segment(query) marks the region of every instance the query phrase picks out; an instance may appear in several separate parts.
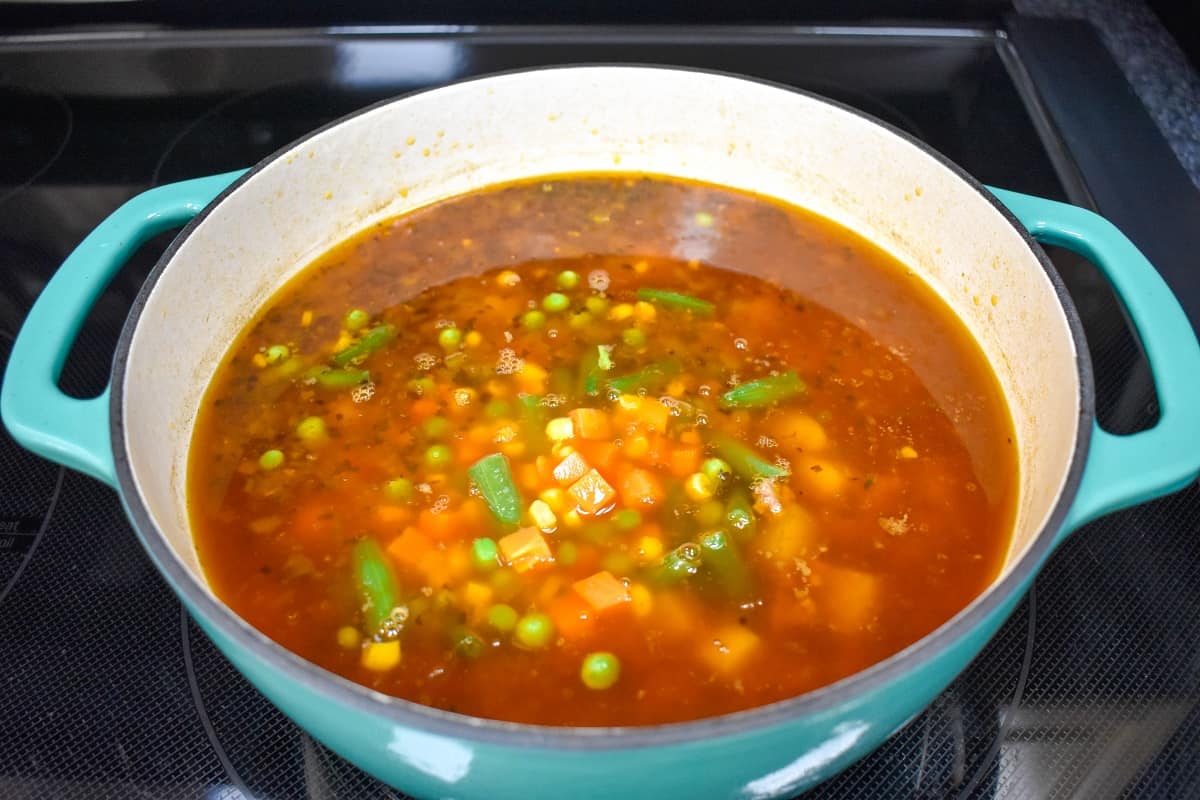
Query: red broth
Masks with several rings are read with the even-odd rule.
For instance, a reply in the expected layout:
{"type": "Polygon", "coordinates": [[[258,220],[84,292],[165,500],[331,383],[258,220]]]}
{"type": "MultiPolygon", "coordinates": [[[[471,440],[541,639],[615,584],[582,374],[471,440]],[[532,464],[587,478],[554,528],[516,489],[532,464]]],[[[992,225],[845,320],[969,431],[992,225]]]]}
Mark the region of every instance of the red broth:
{"type": "Polygon", "coordinates": [[[202,403],[190,452],[189,503],[199,556],[215,592],[236,612],[291,651],[352,680],[419,703],[481,717],[554,725],[641,725],[703,718],[789,698],[855,673],[918,640],[967,605],[998,574],[1011,536],[1018,468],[1008,410],[984,357],[959,320],[901,264],[858,236],[810,213],[747,194],[692,182],[643,176],[571,176],[501,186],[440,202],[364,231],[321,257],[273,298],[227,353],[202,403]]]}

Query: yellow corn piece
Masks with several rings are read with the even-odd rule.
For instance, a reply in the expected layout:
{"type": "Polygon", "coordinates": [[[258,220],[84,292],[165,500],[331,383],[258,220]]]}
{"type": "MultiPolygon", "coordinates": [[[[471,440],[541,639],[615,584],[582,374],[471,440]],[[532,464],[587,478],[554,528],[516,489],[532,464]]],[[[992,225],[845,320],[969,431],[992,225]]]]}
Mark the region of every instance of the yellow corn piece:
{"type": "Polygon", "coordinates": [[[609,319],[620,321],[629,319],[634,313],[633,305],[626,303],[620,303],[611,308],[608,315],[609,319]]]}
{"type": "Polygon", "coordinates": [[[655,306],[648,302],[643,301],[639,301],[633,305],[633,314],[636,319],[641,322],[647,322],[655,320],[656,316],[656,310],[655,306]]]}
{"type": "Polygon", "coordinates": [[[662,556],[664,549],[663,543],[658,537],[650,536],[642,536],[637,543],[637,553],[638,561],[643,564],[656,561],[662,556]]]}
{"type": "Polygon", "coordinates": [[[898,456],[902,459],[915,459],[919,456],[918,452],[911,445],[905,445],[899,449],[898,456]]]}
{"type": "Polygon", "coordinates": [[[464,343],[467,348],[475,348],[481,345],[483,341],[483,336],[477,331],[473,330],[468,332],[464,338],[464,343]]]}
{"type": "Polygon", "coordinates": [[[303,327],[308,327],[311,325],[313,318],[313,312],[310,310],[305,310],[301,316],[300,325],[303,327]]]}
{"type": "Polygon", "coordinates": [[[460,597],[462,604],[467,610],[473,620],[479,620],[484,618],[494,597],[494,589],[488,584],[475,581],[468,581],[460,591],[460,597]]]}
{"type": "Polygon", "coordinates": [[[513,287],[519,284],[521,279],[517,273],[510,270],[504,270],[497,276],[496,281],[499,286],[507,288],[513,287]]]}
{"type": "Polygon", "coordinates": [[[580,529],[583,525],[583,520],[578,511],[571,509],[562,515],[562,521],[567,528],[574,529],[580,529]]]}
{"type": "Polygon", "coordinates": [[[351,626],[343,626],[337,630],[337,641],[339,646],[344,649],[350,650],[359,646],[361,638],[359,631],[351,626]]]}
{"type": "Polygon", "coordinates": [[[371,642],[366,644],[361,653],[361,663],[364,668],[377,672],[385,672],[394,668],[401,662],[401,648],[398,639],[385,642],[371,642]]]}
{"type": "Polygon", "coordinates": [[[527,393],[539,395],[544,393],[548,376],[546,370],[539,366],[530,362],[525,362],[521,368],[515,375],[516,380],[521,390],[527,393]]]}
{"type": "Polygon", "coordinates": [[[641,584],[634,584],[629,587],[632,611],[637,618],[645,618],[653,611],[654,601],[653,595],[647,587],[641,584]]]}
{"type": "Polygon", "coordinates": [[[532,501],[529,509],[531,517],[534,523],[542,532],[547,533],[553,532],[557,526],[557,519],[555,514],[548,503],[540,499],[532,501]]]}
{"type": "Polygon", "coordinates": [[[574,426],[572,420],[568,417],[559,417],[550,420],[546,425],[545,430],[546,436],[551,440],[557,442],[565,441],[574,438],[574,426]]]}
{"type": "Polygon", "coordinates": [[[566,494],[562,489],[556,488],[551,488],[545,490],[539,494],[539,499],[543,501],[551,510],[557,514],[564,511],[566,504],[566,494]]]}
{"type": "Polygon", "coordinates": [[[262,368],[266,367],[268,363],[266,356],[262,353],[257,353],[252,357],[252,361],[257,367],[262,368]]]}

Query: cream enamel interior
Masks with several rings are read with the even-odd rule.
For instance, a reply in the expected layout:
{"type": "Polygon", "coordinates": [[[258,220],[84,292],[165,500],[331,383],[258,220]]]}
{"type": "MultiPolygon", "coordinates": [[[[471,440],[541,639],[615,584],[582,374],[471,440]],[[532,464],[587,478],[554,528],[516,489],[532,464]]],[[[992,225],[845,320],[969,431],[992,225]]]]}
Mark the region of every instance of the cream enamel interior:
{"type": "Polygon", "coordinates": [[[820,100],[765,85],[707,73],[632,67],[588,67],[525,72],[448,86],[378,107],[314,135],[265,166],[221,202],[179,247],[149,296],[130,344],[124,388],[125,435],[130,464],[147,511],[185,565],[203,581],[189,531],[184,480],[194,417],[206,385],[234,337],[272,293],[320,252],[373,222],[473,189],[525,177],[572,172],[641,171],[686,177],[770,195],[822,214],[860,233],[899,258],[934,288],[975,334],[1007,395],[1020,450],[1020,501],[1007,570],[1043,528],[1065,483],[1078,431],[1079,380],[1073,339],[1051,283],[1027,243],[988,201],[930,154],[862,117],[820,100]]]}

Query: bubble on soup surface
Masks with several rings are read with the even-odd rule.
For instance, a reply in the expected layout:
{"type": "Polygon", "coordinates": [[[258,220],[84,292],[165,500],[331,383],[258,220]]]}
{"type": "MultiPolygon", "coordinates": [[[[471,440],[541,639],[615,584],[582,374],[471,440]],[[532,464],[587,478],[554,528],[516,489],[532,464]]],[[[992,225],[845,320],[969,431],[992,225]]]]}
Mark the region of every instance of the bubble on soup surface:
{"type": "Polygon", "coordinates": [[[504,375],[514,374],[518,372],[523,368],[524,364],[523,360],[510,348],[504,348],[499,353],[498,361],[495,370],[497,374],[504,375]]]}
{"type": "Polygon", "coordinates": [[[425,371],[430,370],[437,364],[438,359],[435,355],[428,353],[419,353],[414,358],[418,368],[425,371]]]}
{"type": "Polygon", "coordinates": [[[610,277],[607,271],[603,270],[594,270],[588,273],[588,284],[591,289],[598,292],[605,292],[609,288],[610,282],[610,277]]]}

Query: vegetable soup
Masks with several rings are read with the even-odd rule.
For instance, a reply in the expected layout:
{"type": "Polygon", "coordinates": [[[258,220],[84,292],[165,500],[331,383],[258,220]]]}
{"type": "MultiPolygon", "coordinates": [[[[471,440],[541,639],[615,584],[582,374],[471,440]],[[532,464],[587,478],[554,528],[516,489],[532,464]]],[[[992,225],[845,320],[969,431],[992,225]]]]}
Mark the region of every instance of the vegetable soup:
{"type": "Polygon", "coordinates": [[[998,574],[1009,543],[1017,492],[1017,458],[1007,406],[982,354],[959,320],[905,267],[866,240],[812,213],[738,191],[649,175],[580,175],[509,184],[450,199],[374,226],[320,257],[273,298],[228,352],[202,402],[191,447],[187,490],[198,552],[212,588],[232,609],[280,644],[325,668],[385,693],[472,716],[551,725],[642,725],[704,718],[789,698],[862,670],[921,638],[966,606],[998,574]]]}

